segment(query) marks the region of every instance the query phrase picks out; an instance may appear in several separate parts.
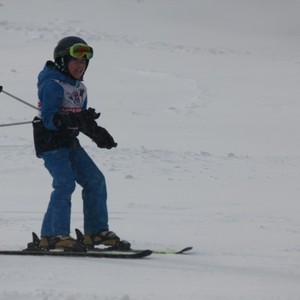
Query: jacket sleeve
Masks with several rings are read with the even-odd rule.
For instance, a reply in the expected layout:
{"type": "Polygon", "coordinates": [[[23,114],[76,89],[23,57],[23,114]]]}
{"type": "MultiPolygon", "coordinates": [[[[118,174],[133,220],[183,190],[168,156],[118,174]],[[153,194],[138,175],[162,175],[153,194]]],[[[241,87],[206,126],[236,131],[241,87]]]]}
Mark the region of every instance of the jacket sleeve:
{"type": "Polygon", "coordinates": [[[42,120],[44,125],[47,129],[54,130],[58,130],[58,128],[54,125],[53,120],[54,115],[60,112],[63,99],[64,95],[64,91],[62,86],[53,80],[49,80],[39,87],[38,94],[39,98],[41,102],[40,116],[42,120]]]}

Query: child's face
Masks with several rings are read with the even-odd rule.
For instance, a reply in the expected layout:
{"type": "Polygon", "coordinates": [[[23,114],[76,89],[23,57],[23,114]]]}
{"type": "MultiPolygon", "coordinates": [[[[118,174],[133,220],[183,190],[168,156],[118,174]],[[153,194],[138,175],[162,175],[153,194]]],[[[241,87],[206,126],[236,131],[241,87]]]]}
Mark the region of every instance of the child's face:
{"type": "Polygon", "coordinates": [[[68,70],[70,75],[74,78],[78,80],[80,80],[82,77],[85,71],[87,66],[87,62],[86,59],[73,59],[69,62],[68,66],[68,70]]]}

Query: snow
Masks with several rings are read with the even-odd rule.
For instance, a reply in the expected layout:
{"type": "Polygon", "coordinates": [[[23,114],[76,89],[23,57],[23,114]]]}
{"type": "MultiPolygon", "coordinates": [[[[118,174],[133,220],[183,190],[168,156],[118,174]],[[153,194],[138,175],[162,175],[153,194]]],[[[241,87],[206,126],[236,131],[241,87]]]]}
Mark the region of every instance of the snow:
{"type": "MultiPolygon", "coordinates": [[[[84,136],[80,141],[105,174],[108,183],[109,197],[110,227],[125,239],[130,240],[134,248],[171,249],[193,246],[193,252],[185,255],[156,255],[140,260],[0,256],[0,300],[38,299],[87,300],[228,300],[300,300],[300,239],[299,202],[300,160],[299,117],[300,39],[299,0],[94,0],[78,1],[0,0],[0,33],[1,37],[0,82],[4,90],[37,105],[36,86],[37,75],[47,59],[51,59],[54,46],[59,39],[67,35],[79,35],[94,47],[95,53],[85,77],[89,95],[89,105],[101,112],[100,122],[115,138],[120,146],[112,150],[100,150],[84,136]]],[[[40,160],[34,156],[31,125],[0,127],[0,180],[1,184],[0,229],[0,249],[22,249],[30,240],[32,231],[39,232],[51,189],[51,179],[40,160]]],[[[0,123],[30,121],[36,113],[33,109],[1,93],[0,123]]],[[[72,229],[82,228],[82,208],[79,187],[73,197],[72,229]]]]}

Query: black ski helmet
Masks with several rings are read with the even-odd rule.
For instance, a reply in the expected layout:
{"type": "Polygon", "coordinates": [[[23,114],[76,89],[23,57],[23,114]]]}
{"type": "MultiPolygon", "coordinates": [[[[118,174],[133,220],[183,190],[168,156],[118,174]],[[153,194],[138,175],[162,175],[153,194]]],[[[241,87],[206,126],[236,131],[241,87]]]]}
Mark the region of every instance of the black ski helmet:
{"type": "MultiPolygon", "coordinates": [[[[54,50],[54,55],[53,53],[55,63],[59,70],[67,74],[68,74],[68,70],[67,66],[71,59],[72,59],[70,55],[64,53],[65,51],[75,44],[79,43],[88,45],[87,44],[82,38],[75,36],[69,36],[59,40],[54,50]]],[[[86,68],[88,67],[89,61],[88,59],[86,68]]]]}

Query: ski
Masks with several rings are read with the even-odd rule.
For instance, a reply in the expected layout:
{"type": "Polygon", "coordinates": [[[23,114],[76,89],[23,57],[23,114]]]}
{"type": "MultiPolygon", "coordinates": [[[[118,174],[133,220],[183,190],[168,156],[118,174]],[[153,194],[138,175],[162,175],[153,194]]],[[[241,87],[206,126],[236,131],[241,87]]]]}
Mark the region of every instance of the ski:
{"type": "Polygon", "coordinates": [[[152,250],[126,250],[124,251],[120,250],[98,249],[99,251],[86,251],[88,252],[80,251],[74,251],[52,250],[31,250],[25,249],[23,250],[0,250],[0,255],[9,255],[40,256],[73,257],[80,257],[103,258],[109,258],[130,259],[134,259],[143,258],[152,254],[152,250]]]}
{"type": "Polygon", "coordinates": [[[133,250],[129,248],[125,249],[118,249],[111,247],[94,250],[95,249],[88,250],[82,243],[82,237],[80,236],[81,232],[78,232],[80,239],[77,247],[63,250],[64,249],[47,249],[39,247],[40,240],[36,233],[32,232],[32,242],[28,243],[27,249],[21,250],[0,250],[0,255],[16,255],[39,256],[53,256],[76,257],[81,257],[104,258],[113,258],[130,259],[143,258],[152,254],[152,250],[133,250]]]}
{"type": "MultiPolygon", "coordinates": [[[[150,250],[153,254],[184,254],[192,250],[194,248],[190,246],[185,248],[184,248],[180,250],[170,249],[150,250]]],[[[100,252],[104,250],[105,249],[99,248],[94,248],[90,249],[87,249],[88,252],[94,252],[92,253],[99,252],[100,252]]],[[[143,251],[145,250],[131,249],[130,250],[130,251],[134,251],[139,252],[139,251],[143,251]]],[[[110,249],[109,251],[111,251],[110,249]]],[[[127,251],[126,249],[125,251],[127,251]]]]}
{"type": "Polygon", "coordinates": [[[143,258],[149,256],[153,253],[154,254],[183,254],[193,249],[191,247],[187,247],[180,250],[166,249],[168,250],[138,250],[134,249],[124,250],[117,250],[109,248],[97,248],[89,249],[85,252],[86,251],[74,251],[52,250],[30,250],[26,249],[22,250],[0,250],[0,255],[13,255],[36,256],[40,256],[73,257],[81,257],[104,258],[113,258],[126,259],[143,258]]]}
{"type": "MultiPolygon", "coordinates": [[[[154,254],[164,254],[168,255],[172,254],[184,254],[193,249],[193,247],[187,247],[180,250],[169,249],[163,250],[165,249],[157,250],[149,250],[154,254]]],[[[100,252],[104,249],[98,248],[94,248],[92,249],[87,249],[88,252],[95,253],[100,252]]],[[[143,251],[145,250],[131,249],[129,251],[133,251],[138,252],[143,251]]],[[[108,250],[111,251],[113,250],[108,250]]],[[[116,250],[119,251],[121,250],[116,250]]],[[[129,250],[125,250],[127,251],[129,250]]]]}
{"type": "Polygon", "coordinates": [[[79,229],[76,229],[76,233],[78,242],[78,246],[76,248],[66,249],[47,249],[39,247],[40,241],[38,236],[33,231],[32,236],[33,240],[28,245],[26,249],[22,250],[0,250],[0,255],[10,255],[41,256],[74,257],[81,257],[104,258],[121,258],[126,259],[143,258],[151,255],[152,253],[157,254],[183,254],[193,249],[193,247],[187,247],[180,250],[174,250],[170,249],[162,250],[153,250],[145,249],[143,250],[130,248],[130,244],[125,241],[120,241],[118,248],[113,247],[99,248],[86,248],[83,243],[83,235],[79,229]]]}

